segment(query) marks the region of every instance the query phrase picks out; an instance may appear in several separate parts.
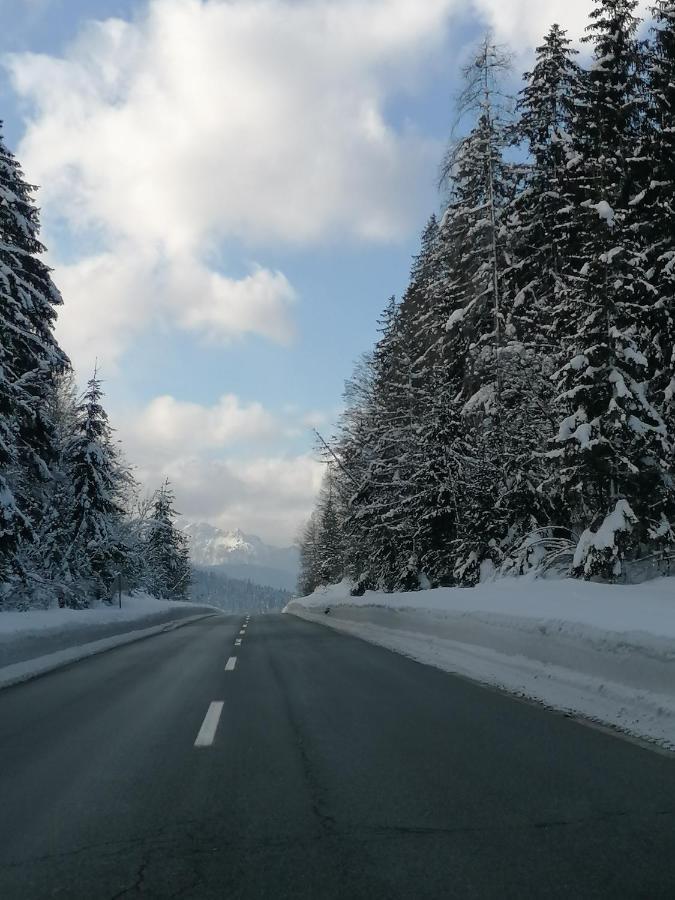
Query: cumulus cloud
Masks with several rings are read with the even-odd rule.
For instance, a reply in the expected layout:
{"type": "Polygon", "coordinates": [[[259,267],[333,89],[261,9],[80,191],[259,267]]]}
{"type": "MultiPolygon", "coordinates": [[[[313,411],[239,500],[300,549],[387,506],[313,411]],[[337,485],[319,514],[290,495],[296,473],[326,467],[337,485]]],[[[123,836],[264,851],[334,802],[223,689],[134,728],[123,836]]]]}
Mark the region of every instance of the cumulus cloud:
{"type": "Polygon", "coordinates": [[[55,277],[65,299],[57,324],[57,335],[79,371],[89,372],[96,358],[103,360],[107,371],[114,371],[117,362],[134,338],[149,327],[169,323],[214,340],[222,341],[248,334],[257,334],[279,343],[289,343],[294,333],[291,311],[297,295],[283,273],[255,267],[245,278],[232,279],[210,269],[193,256],[183,254],[167,259],[154,252],[126,245],[64,265],[56,265],[55,277]]]}
{"type": "Polygon", "coordinates": [[[265,540],[281,545],[290,543],[296,538],[300,524],[310,515],[320,483],[324,467],[308,454],[279,456],[261,456],[245,461],[237,459],[203,461],[193,458],[176,460],[165,467],[164,472],[171,480],[176,490],[177,506],[184,515],[193,520],[205,520],[224,528],[238,527],[248,532],[257,534],[265,540]]]}
{"type": "Polygon", "coordinates": [[[420,71],[430,50],[441,46],[452,0],[321,0],[150,0],[131,22],[113,18],[89,23],[63,57],[26,53],[11,55],[7,61],[14,88],[28,112],[27,127],[19,152],[30,181],[42,185],[40,201],[49,222],[59,222],[52,234],[71,233],[68,250],[94,238],[102,252],[61,266],[58,243],[52,258],[67,303],[60,326],[64,345],[75,359],[96,353],[110,364],[159,314],[175,326],[219,339],[251,333],[287,342],[292,332],[288,310],[295,293],[282,273],[256,268],[244,279],[232,279],[208,263],[223,243],[233,239],[263,248],[272,243],[304,244],[343,236],[383,242],[404,236],[428,199],[438,150],[433,142],[387,121],[386,104],[420,71]],[[105,324],[105,330],[91,327],[92,319],[105,324]]]}
{"type": "Polygon", "coordinates": [[[255,240],[312,241],[335,231],[383,240],[406,233],[415,204],[415,183],[424,178],[428,141],[392,128],[384,113],[385,103],[423,62],[425,52],[440,44],[452,0],[391,0],[307,2],[284,0],[151,0],[144,15],[132,23],[116,19],[90,24],[63,59],[27,53],[10,58],[13,86],[34,111],[20,151],[31,178],[44,185],[43,202],[58,203],[61,214],[76,226],[101,228],[109,234],[161,245],[173,252],[196,251],[205,240],[234,235],[255,240]]]}
{"type": "Polygon", "coordinates": [[[283,434],[283,425],[258,402],[243,404],[235,394],[225,394],[212,406],[178,400],[170,395],[157,396],[143,409],[132,416],[121,428],[125,444],[133,453],[133,458],[153,464],[195,454],[204,450],[226,448],[238,443],[266,441],[283,434]]]}
{"type": "MultiPolygon", "coordinates": [[[[567,29],[572,40],[577,41],[583,34],[588,21],[588,15],[594,5],[592,0],[511,0],[473,0],[474,8],[493,29],[498,40],[508,43],[516,52],[527,51],[540,44],[542,38],[552,24],[556,23],[567,29]]],[[[641,0],[641,9],[644,13],[650,4],[648,0],[641,0]]]]}
{"type": "Polygon", "coordinates": [[[257,402],[245,403],[234,394],[225,394],[211,406],[181,401],[170,395],[156,397],[143,408],[118,419],[118,434],[129,457],[134,461],[137,479],[150,492],[165,478],[170,478],[176,493],[177,509],[190,519],[209,522],[224,528],[242,528],[278,545],[293,542],[300,525],[310,514],[324,467],[309,454],[280,452],[285,440],[304,419],[303,411],[285,412],[281,419],[257,402]]]}
{"type": "Polygon", "coordinates": [[[156,487],[165,477],[169,478],[175,491],[177,508],[184,516],[195,521],[206,521],[226,529],[240,528],[274,544],[285,545],[294,541],[301,524],[311,513],[323,472],[323,465],[308,454],[258,456],[244,460],[238,457],[211,459],[195,456],[181,457],[151,466],[147,461],[138,467],[137,474],[140,481],[150,489],[156,487]]]}

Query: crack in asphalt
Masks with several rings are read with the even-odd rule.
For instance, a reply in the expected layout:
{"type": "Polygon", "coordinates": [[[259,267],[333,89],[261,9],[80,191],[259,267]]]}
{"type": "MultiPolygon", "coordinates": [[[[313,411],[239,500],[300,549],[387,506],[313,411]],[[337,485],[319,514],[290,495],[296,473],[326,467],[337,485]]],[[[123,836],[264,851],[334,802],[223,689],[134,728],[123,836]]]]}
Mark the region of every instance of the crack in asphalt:
{"type": "MultiPolygon", "coordinates": [[[[215,834],[179,834],[157,840],[150,836],[112,842],[95,843],[61,853],[51,854],[0,864],[0,868],[11,868],[52,862],[88,852],[100,854],[101,848],[116,848],[110,855],[114,856],[138,845],[147,845],[147,853],[139,867],[139,872],[147,863],[147,857],[164,849],[174,852],[183,850],[185,856],[212,854],[227,849],[280,849],[314,842],[325,835],[309,837],[291,836],[284,838],[236,838],[223,841],[215,834]],[[201,846],[185,846],[180,843],[186,839],[194,845],[198,841],[201,846]]],[[[505,831],[571,827],[631,818],[662,818],[675,816],[675,810],[659,810],[651,812],[620,811],[571,819],[556,819],[536,821],[521,824],[454,826],[429,826],[376,824],[349,828],[331,828],[330,837],[360,840],[373,836],[392,834],[417,836],[471,833],[499,833],[505,831]]],[[[336,820],[328,817],[332,824],[336,820]]]]}

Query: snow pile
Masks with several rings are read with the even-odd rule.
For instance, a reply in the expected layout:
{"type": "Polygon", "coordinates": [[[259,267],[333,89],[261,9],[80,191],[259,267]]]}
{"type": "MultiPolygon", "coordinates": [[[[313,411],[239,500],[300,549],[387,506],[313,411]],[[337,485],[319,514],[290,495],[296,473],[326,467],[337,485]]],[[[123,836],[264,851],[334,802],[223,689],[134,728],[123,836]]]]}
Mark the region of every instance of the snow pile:
{"type": "Polygon", "coordinates": [[[206,605],[163,600],[136,591],[133,595],[123,594],[122,607],[103,605],[88,609],[54,609],[0,612],[0,687],[107,649],[163,630],[220,611],[206,605]]]}
{"type": "Polygon", "coordinates": [[[361,597],[351,597],[347,581],[289,603],[286,612],[342,630],[437,667],[567,710],[675,748],[675,579],[663,578],[639,585],[617,586],[568,580],[536,580],[524,577],[482,584],[475,588],[446,588],[408,593],[368,592],[361,597]]]}
{"type": "Polygon", "coordinates": [[[55,608],[40,610],[33,609],[26,611],[0,611],[0,642],[21,637],[67,632],[71,633],[97,625],[135,621],[159,613],[186,608],[194,610],[194,604],[187,602],[161,600],[142,592],[134,592],[134,595],[122,594],[122,607],[102,603],[95,607],[83,609],[55,608]]]}

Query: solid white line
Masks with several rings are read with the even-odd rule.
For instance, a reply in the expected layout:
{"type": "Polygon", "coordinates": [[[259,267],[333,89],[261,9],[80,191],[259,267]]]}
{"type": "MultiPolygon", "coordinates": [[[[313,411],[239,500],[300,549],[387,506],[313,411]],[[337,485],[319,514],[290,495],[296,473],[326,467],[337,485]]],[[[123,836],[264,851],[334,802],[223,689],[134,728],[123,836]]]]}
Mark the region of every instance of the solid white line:
{"type": "Polygon", "coordinates": [[[233,671],[236,665],[237,659],[237,657],[230,657],[227,662],[225,667],[225,671],[233,671]]]}
{"type": "Polygon", "coordinates": [[[222,712],[224,703],[221,701],[213,701],[210,704],[201,727],[194,744],[195,747],[202,747],[211,746],[213,743],[222,712]]]}

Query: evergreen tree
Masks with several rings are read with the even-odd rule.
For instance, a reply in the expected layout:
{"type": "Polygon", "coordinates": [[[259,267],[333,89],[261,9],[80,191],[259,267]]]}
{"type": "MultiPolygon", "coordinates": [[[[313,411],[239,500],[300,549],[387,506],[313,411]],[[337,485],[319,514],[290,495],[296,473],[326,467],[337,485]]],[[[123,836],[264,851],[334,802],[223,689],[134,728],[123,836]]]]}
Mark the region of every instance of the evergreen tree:
{"type": "Polygon", "coordinates": [[[593,46],[593,63],[578,98],[573,137],[577,154],[575,177],[579,213],[574,223],[578,240],[577,285],[569,318],[572,322],[558,379],[564,415],[556,440],[563,499],[571,514],[572,526],[583,532],[575,562],[577,574],[615,578],[622,573],[622,558],[639,554],[652,529],[660,524],[668,499],[664,477],[669,465],[670,444],[665,425],[654,404],[650,384],[653,320],[659,316],[633,207],[644,188],[639,181],[644,174],[644,97],[642,75],[642,48],[636,37],[639,21],[635,16],[636,0],[597,0],[586,39],[593,46]]]}
{"type": "MultiPolygon", "coordinates": [[[[77,420],[75,431],[66,451],[66,467],[72,481],[73,499],[71,517],[73,535],[66,560],[76,580],[81,584],[88,585],[93,595],[99,598],[109,596],[112,590],[114,577],[124,566],[125,548],[122,535],[123,499],[129,480],[128,472],[120,461],[119,453],[112,440],[112,434],[107,415],[102,405],[102,392],[100,379],[95,371],[76,410],[77,420]]],[[[81,597],[75,602],[86,603],[88,598],[81,597]]]]}
{"type": "Polygon", "coordinates": [[[173,493],[168,479],[155,494],[147,525],[146,556],[148,569],[147,586],[150,593],[159,598],[175,600],[184,598],[188,587],[190,572],[185,536],[175,526],[176,513],[173,493]]]}
{"type": "Polygon", "coordinates": [[[650,177],[644,196],[635,198],[633,202],[641,213],[648,263],[653,270],[653,283],[658,296],[655,305],[660,314],[654,317],[651,328],[654,363],[653,381],[658,403],[668,427],[671,438],[675,432],[675,128],[673,124],[675,120],[675,0],[660,0],[653,9],[654,20],[653,35],[648,67],[651,106],[650,177]]]}
{"type": "Polygon", "coordinates": [[[5,145],[0,134],[0,419],[0,578],[4,583],[3,593],[7,595],[10,575],[31,574],[17,571],[20,543],[30,539],[35,518],[40,516],[45,494],[53,476],[53,466],[57,455],[53,427],[48,417],[49,401],[53,378],[68,368],[68,360],[55,341],[53,327],[60,296],[52,281],[49,270],[39,257],[44,249],[38,240],[39,224],[38,213],[33,200],[34,188],[25,182],[18,163],[5,145]]]}

